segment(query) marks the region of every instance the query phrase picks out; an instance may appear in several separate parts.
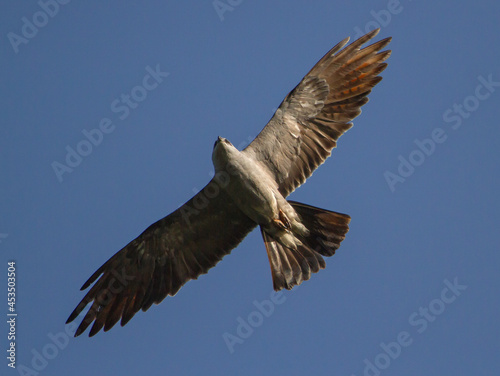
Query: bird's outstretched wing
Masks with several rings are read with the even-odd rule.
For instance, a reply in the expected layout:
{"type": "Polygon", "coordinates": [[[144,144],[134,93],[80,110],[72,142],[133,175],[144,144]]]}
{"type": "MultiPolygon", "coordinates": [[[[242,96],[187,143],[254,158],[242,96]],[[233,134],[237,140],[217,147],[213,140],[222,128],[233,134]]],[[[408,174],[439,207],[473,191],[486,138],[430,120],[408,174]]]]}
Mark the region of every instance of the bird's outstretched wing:
{"type": "Polygon", "coordinates": [[[113,256],[93,274],[81,288],[82,291],[94,284],[69,317],[67,323],[73,321],[90,302],[91,306],[74,335],[79,336],[94,321],[89,336],[93,336],[103,328],[106,332],[121,319],[121,326],[125,325],[141,308],[144,312],[154,303],[158,304],[168,295],[174,296],[186,282],[205,273],[241,242],[244,238],[256,225],[234,205],[222,188],[224,181],[215,177],[209,184],[189,201],[171,214],[150,226],[138,237],[113,256]]]}
{"type": "Polygon", "coordinates": [[[390,42],[391,38],[387,38],[361,49],[362,45],[371,39],[378,33],[379,28],[363,36],[343,49],[349,40],[348,37],[331,49],[287,96],[269,122],[250,145],[244,151],[265,165],[275,178],[279,185],[281,193],[286,197],[305,181],[319,165],[323,163],[336,145],[337,139],[352,126],[351,121],[362,112],[360,107],[368,102],[367,96],[375,85],[382,79],[379,75],[388,65],[383,62],[390,56],[390,51],[379,52],[390,42]]]}

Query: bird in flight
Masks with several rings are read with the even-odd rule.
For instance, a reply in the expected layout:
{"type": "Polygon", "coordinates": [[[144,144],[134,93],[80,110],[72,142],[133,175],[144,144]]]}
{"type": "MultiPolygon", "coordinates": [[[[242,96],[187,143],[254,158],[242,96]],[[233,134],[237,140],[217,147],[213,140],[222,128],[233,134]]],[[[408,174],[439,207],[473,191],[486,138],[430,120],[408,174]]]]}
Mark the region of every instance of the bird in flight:
{"type": "Polygon", "coordinates": [[[364,44],[378,34],[379,29],[366,34],[347,46],[348,37],[332,48],[285,98],[271,119],[254,140],[241,152],[226,139],[219,137],[215,143],[212,155],[215,172],[213,179],[191,199],[172,213],[153,224],[100,267],[82,286],[82,291],[93,285],[68,318],[67,323],[72,322],[90,303],[90,307],[75,333],[75,337],[80,335],[93,323],[89,336],[93,336],[102,329],[109,330],[120,320],[123,327],[141,308],[145,312],[153,303],[158,304],[168,295],[174,296],[185,283],[207,272],[242,241],[256,226],[260,226],[271,269],[274,290],[291,289],[325,267],[323,256],[332,256],[339,247],[347,232],[350,219],[348,215],[322,209],[305,204],[286,200],[287,196],[300,186],[330,154],[340,136],[353,126],[351,121],[361,113],[361,107],[369,101],[367,95],[382,78],[378,75],[387,67],[385,61],[390,55],[390,50],[381,51],[392,39],[387,38],[362,48],[364,44]]]}

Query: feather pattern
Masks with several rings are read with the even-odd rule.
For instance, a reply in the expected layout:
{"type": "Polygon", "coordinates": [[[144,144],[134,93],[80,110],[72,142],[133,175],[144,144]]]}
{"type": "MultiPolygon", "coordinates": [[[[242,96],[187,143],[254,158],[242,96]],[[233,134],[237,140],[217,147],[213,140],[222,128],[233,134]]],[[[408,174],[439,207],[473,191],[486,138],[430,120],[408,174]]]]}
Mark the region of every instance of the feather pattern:
{"type": "Polygon", "coordinates": [[[74,335],[79,336],[93,323],[89,336],[93,336],[102,329],[109,330],[121,319],[121,326],[125,325],[139,310],[146,311],[153,304],[158,304],[167,296],[174,296],[186,282],[205,273],[241,242],[244,238],[256,225],[236,207],[222,189],[217,189],[218,195],[213,198],[214,184],[219,184],[214,178],[208,185],[188,202],[173,213],[152,225],[99,268],[81,287],[82,291],[94,284],[68,318],[67,323],[73,321],[90,303],[90,307],[74,335]]]}
{"type": "Polygon", "coordinates": [[[390,42],[391,38],[387,38],[361,49],[360,47],[378,34],[378,29],[363,36],[344,48],[349,39],[345,39],[330,50],[311,70],[283,101],[273,117],[250,145],[244,151],[260,162],[272,173],[279,185],[281,194],[286,197],[305,181],[328,157],[335,146],[338,138],[352,126],[351,121],[361,113],[361,107],[368,102],[367,96],[375,85],[382,79],[379,75],[388,65],[384,62],[390,55],[390,51],[379,52],[390,42]]]}

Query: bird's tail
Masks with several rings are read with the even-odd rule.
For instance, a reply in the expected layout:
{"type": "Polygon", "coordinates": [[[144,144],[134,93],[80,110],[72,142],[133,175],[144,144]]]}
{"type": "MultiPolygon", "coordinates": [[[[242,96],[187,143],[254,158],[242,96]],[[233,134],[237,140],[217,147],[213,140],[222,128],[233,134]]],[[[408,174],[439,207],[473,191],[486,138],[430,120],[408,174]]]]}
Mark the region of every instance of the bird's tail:
{"type": "Polygon", "coordinates": [[[317,272],[325,267],[325,262],[322,256],[332,256],[339,247],[347,232],[350,219],[348,215],[322,209],[297,202],[288,201],[299,215],[302,223],[309,231],[308,236],[294,235],[303,243],[294,249],[283,246],[261,228],[263,238],[271,267],[274,290],[278,291],[284,288],[290,289],[311,277],[311,273],[317,272]]]}

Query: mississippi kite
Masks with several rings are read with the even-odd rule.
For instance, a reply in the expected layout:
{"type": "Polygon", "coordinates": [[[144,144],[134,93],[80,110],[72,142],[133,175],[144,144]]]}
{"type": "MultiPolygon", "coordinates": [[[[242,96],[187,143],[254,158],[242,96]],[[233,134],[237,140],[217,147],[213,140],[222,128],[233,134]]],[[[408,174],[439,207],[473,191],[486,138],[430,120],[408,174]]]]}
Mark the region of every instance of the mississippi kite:
{"type": "Polygon", "coordinates": [[[269,122],[251,144],[242,151],[237,150],[228,140],[219,137],[214,146],[212,158],[216,173],[208,185],[177,210],[153,224],[100,267],[82,286],[83,291],[96,282],[68,318],[67,323],[73,321],[90,302],[90,307],[74,335],[78,336],[93,322],[89,336],[93,336],[103,328],[106,332],[120,320],[123,327],[141,308],[145,312],[153,303],[158,304],[168,295],[174,296],[186,282],[206,273],[243,240],[256,226],[260,227],[270,263],[274,290],[290,289],[325,267],[323,256],[332,256],[347,233],[350,216],[287,200],[287,196],[303,183],[330,154],[338,138],[352,126],[351,121],[362,112],[360,107],[368,102],[367,96],[381,79],[379,75],[386,67],[390,51],[381,51],[391,40],[387,38],[363,48],[364,44],[375,36],[379,30],[374,30],[345,47],[350,38],[345,39],[330,50],[285,98],[269,122]]]}

